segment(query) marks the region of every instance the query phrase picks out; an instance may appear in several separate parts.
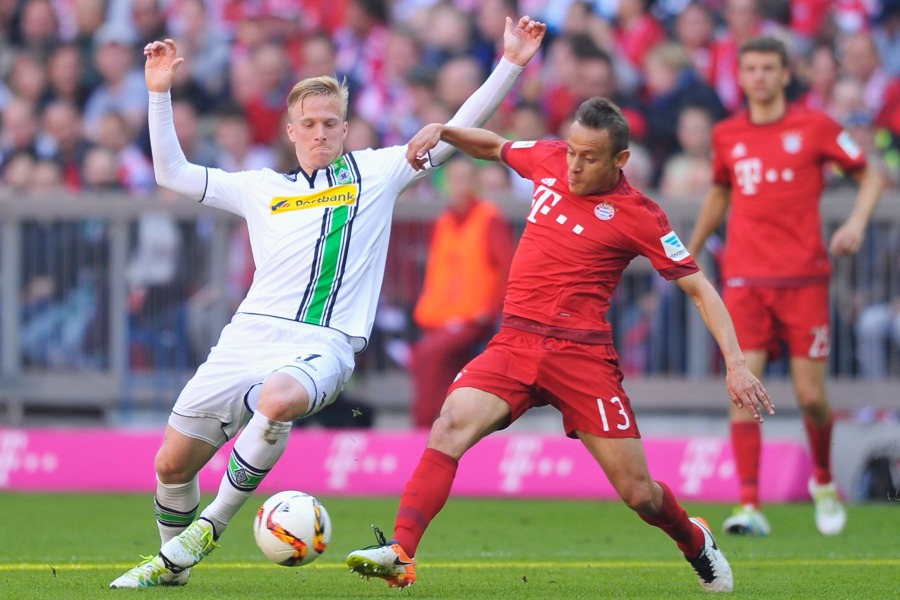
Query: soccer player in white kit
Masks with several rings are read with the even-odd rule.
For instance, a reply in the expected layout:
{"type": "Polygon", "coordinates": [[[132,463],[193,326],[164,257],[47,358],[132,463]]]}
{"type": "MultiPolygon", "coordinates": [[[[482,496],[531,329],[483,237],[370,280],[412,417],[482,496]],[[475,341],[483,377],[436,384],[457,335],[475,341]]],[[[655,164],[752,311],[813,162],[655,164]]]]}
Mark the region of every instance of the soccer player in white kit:
{"type": "MultiPolygon", "coordinates": [[[[364,349],[372,327],[384,270],[394,203],[401,192],[420,175],[406,161],[406,146],[343,153],[349,92],[333,77],[310,78],[297,83],[287,97],[289,121],[285,131],[295,146],[299,167],[286,175],[269,170],[229,173],[188,163],[175,135],[169,91],[177,68],[183,62],[173,40],[151,42],[145,48],[145,77],[150,95],[149,122],[155,172],[158,184],[247,219],[256,271],[250,290],[208,357],[182,391],[173,408],[155,464],[158,483],[155,499],[156,516],[162,544],[159,553],[111,582],[113,589],[186,584],[192,567],[213,550],[229,522],[281,456],[287,444],[292,420],[313,414],[334,401],[354,369],[354,354],[364,349]],[[200,497],[198,473],[223,444],[238,435],[216,498],[196,518],[200,497]]],[[[537,53],[547,26],[526,16],[515,24],[508,18],[504,34],[504,56],[484,84],[466,102],[448,123],[460,126],[482,125],[506,96],[525,64],[537,53]]],[[[439,165],[455,150],[447,144],[430,151],[430,165],[439,165]]]]}

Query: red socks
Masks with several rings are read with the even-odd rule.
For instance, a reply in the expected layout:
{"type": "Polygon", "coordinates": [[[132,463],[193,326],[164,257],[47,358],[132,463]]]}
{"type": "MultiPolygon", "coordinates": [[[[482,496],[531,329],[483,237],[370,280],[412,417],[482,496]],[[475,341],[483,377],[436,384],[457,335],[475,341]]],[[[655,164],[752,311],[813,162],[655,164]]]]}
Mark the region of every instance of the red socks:
{"type": "Polygon", "coordinates": [[[833,417],[829,417],[827,423],[820,425],[815,423],[807,417],[804,417],[804,423],[809,441],[813,465],[813,472],[816,483],[820,485],[832,482],[832,476],[830,468],[830,454],[833,424],[833,417]]]}
{"type": "Polygon", "coordinates": [[[740,488],[739,492],[741,504],[748,504],[759,507],[759,481],[761,442],[761,431],[758,423],[751,421],[731,421],[731,437],[735,462],[740,488]]]}
{"type": "Polygon", "coordinates": [[[429,524],[444,506],[449,496],[459,461],[444,453],[427,447],[421,458],[401,497],[394,528],[394,537],[409,557],[414,557],[419,543],[429,524]]]}
{"type": "Polygon", "coordinates": [[[699,555],[704,545],[704,535],[701,529],[697,527],[690,521],[686,512],[679,504],[668,486],[660,481],[655,481],[663,490],[663,500],[659,513],[652,516],[640,513],[637,514],[647,523],[661,529],[675,541],[679,549],[683,552],[685,556],[693,558],[699,555]]]}

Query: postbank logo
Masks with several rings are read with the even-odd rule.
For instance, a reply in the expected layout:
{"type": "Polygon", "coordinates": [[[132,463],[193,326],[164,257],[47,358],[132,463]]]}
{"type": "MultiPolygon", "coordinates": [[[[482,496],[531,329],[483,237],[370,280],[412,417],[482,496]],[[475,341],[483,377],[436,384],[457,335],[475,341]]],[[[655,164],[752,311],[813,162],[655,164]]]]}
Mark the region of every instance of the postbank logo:
{"type": "Polygon", "coordinates": [[[270,201],[271,214],[280,214],[292,211],[316,208],[332,207],[356,204],[358,195],[358,184],[346,184],[330,188],[321,192],[308,195],[284,197],[275,197],[270,201]]]}

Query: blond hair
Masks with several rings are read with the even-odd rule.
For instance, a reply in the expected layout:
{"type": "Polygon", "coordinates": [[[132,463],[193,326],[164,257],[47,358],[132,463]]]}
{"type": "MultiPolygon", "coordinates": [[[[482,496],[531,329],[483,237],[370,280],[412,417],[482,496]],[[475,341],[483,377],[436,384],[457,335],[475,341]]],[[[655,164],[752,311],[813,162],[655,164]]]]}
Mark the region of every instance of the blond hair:
{"type": "Polygon", "coordinates": [[[334,76],[320,76],[304,79],[295,84],[288,95],[286,101],[289,114],[294,106],[309,97],[320,96],[339,100],[342,110],[342,116],[346,120],[349,98],[349,92],[346,79],[342,82],[338,82],[334,76]]]}

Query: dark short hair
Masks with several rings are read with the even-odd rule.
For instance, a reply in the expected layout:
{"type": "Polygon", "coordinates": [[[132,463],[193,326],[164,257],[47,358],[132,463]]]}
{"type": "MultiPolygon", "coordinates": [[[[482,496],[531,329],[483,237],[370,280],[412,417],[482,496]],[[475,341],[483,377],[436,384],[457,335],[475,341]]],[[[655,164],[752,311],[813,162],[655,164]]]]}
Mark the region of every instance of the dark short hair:
{"type": "Polygon", "coordinates": [[[784,43],[780,40],[774,37],[769,36],[753,37],[741,44],[739,48],[739,59],[746,53],[751,52],[768,53],[777,54],[780,59],[782,66],[786,67],[789,63],[788,51],[784,43]]]}
{"type": "Polygon", "coordinates": [[[609,136],[613,157],[629,147],[630,127],[620,108],[613,102],[606,98],[597,96],[584,101],[575,112],[575,121],[586,127],[599,130],[606,130],[609,136]]]}

